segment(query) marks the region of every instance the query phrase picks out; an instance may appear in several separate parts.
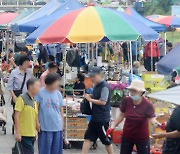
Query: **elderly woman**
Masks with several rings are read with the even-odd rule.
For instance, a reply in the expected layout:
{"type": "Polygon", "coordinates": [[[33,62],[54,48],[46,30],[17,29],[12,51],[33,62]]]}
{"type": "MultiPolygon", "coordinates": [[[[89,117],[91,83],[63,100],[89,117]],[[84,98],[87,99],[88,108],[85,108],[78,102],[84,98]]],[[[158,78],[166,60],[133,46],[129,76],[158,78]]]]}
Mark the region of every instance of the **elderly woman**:
{"type": "Polygon", "coordinates": [[[120,107],[120,111],[121,111],[118,117],[115,121],[113,125],[107,131],[107,135],[110,135],[117,125],[118,126],[125,118],[125,122],[123,130],[123,135],[120,154],[131,154],[133,150],[134,145],[136,145],[138,154],[149,154],[150,152],[149,131],[149,122],[150,122],[155,126],[161,125],[156,120],[155,116],[155,112],[153,106],[149,100],[142,95],[146,92],[145,91],[144,82],[139,80],[134,80],[128,88],[130,93],[130,96],[125,98],[123,102],[121,103],[120,107]]]}
{"type": "Polygon", "coordinates": [[[166,139],[163,146],[163,154],[180,154],[180,119],[179,121],[180,113],[180,106],[178,106],[173,112],[167,123],[166,127],[166,131],[165,133],[155,134],[153,136],[155,139],[166,138],[166,139]]]}
{"type": "Polygon", "coordinates": [[[30,60],[29,60],[28,56],[21,56],[19,59],[19,66],[14,69],[11,73],[9,78],[7,88],[8,86],[8,91],[9,89],[12,96],[12,104],[14,107],[17,98],[19,95],[27,91],[26,85],[25,87],[27,81],[32,77],[32,73],[29,71],[27,71],[28,68],[30,64],[30,60]]]}

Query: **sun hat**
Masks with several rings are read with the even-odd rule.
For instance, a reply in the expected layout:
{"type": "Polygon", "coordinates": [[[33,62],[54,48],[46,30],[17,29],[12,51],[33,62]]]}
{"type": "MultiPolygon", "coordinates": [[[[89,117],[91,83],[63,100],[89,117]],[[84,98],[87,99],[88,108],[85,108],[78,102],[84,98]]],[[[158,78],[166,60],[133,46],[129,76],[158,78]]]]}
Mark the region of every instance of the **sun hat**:
{"type": "Polygon", "coordinates": [[[146,91],[145,86],[143,81],[139,80],[134,80],[130,83],[132,84],[128,87],[126,88],[129,89],[145,92],[143,91],[146,91]]]}

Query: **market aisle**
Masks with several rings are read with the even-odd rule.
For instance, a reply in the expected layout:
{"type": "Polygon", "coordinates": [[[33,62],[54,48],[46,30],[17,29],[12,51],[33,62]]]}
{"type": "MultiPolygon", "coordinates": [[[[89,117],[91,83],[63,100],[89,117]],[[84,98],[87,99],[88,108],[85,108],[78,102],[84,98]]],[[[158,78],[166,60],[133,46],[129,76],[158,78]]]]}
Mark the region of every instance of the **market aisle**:
{"type": "MultiPolygon", "coordinates": [[[[8,91],[7,91],[5,95],[6,103],[5,107],[6,109],[8,118],[6,127],[7,129],[7,134],[5,135],[3,135],[3,133],[0,128],[0,154],[11,154],[12,152],[11,153],[11,148],[13,147],[15,142],[14,137],[11,132],[12,132],[12,119],[11,121],[12,108],[10,104],[10,97],[9,97],[10,95],[8,91]]],[[[105,154],[106,152],[105,147],[100,143],[98,143],[98,147],[97,150],[91,150],[89,154],[105,154]]],[[[64,154],[81,154],[81,149],[72,149],[68,150],[66,150],[65,149],[64,154]]],[[[117,147],[116,146],[114,147],[115,153],[115,154],[119,154],[119,151],[117,147]]],[[[37,152],[37,144],[35,148],[36,150],[36,154],[37,152]]]]}

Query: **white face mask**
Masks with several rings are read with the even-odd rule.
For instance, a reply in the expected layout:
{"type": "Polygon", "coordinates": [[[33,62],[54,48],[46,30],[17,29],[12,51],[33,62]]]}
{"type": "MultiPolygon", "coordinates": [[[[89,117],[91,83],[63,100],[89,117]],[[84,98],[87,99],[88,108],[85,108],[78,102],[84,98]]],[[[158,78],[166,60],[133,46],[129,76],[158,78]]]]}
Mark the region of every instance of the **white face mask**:
{"type": "Polygon", "coordinates": [[[136,101],[140,99],[140,96],[138,95],[133,95],[135,96],[130,96],[133,101],[136,101]]]}

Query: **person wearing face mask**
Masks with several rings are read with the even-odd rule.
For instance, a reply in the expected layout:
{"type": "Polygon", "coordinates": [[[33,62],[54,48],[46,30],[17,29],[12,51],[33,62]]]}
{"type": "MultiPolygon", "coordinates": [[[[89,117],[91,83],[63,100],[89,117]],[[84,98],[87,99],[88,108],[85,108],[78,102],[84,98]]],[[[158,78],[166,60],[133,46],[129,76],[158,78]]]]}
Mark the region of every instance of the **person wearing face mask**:
{"type": "Polygon", "coordinates": [[[149,122],[150,122],[156,127],[161,125],[160,123],[156,121],[154,108],[151,102],[146,98],[143,95],[145,92],[144,82],[139,80],[134,80],[128,88],[130,93],[130,96],[125,98],[123,102],[121,103],[120,107],[120,111],[121,111],[118,117],[109,129],[107,130],[106,135],[108,136],[112,133],[116,126],[118,126],[125,118],[125,124],[124,124],[122,141],[120,154],[131,154],[133,150],[134,145],[136,145],[138,154],[150,154],[150,150],[149,131],[149,122]]]}

